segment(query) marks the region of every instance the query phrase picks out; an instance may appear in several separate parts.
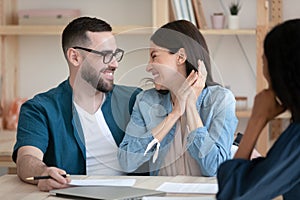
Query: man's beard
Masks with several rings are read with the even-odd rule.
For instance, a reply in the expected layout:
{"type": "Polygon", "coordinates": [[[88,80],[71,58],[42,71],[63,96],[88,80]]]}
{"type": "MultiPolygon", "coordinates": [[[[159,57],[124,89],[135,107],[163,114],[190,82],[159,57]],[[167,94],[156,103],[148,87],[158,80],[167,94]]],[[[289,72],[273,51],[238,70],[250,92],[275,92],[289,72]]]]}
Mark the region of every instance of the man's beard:
{"type": "Polygon", "coordinates": [[[92,85],[95,89],[101,92],[107,93],[108,92],[112,90],[113,88],[113,82],[108,83],[104,81],[102,77],[99,77],[99,79],[97,83],[96,87],[95,87],[92,85]]]}
{"type": "Polygon", "coordinates": [[[112,90],[113,88],[113,83],[112,81],[108,82],[105,81],[101,76],[102,71],[105,71],[103,70],[102,70],[97,74],[96,70],[90,67],[85,67],[81,72],[81,77],[86,81],[94,88],[98,91],[106,93],[112,90]]]}

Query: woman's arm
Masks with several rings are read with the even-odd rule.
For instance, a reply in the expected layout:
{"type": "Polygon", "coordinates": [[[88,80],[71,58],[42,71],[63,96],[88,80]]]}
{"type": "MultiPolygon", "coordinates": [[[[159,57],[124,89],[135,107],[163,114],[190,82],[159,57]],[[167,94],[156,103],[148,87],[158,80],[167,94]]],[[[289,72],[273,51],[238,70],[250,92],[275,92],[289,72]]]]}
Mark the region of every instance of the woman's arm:
{"type": "Polygon", "coordinates": [[[191,155],[198,163],[202,174],[206,176],[212,176],[216,175],[217,169],[220,164],[227,159],[230,158],[230,151],[233,139],[234,132],[237,125],[237,120],[235,114],[235,101],[233,96],[228,90],[216,90],[217,94],[212,97],[210,95],[203,97],[211,100],[204,100],[210,106],[202,107],[197,108],[196,104],[199,97],[202,92],[205,85],[206,77],[207,73],[203,62],[198,61],[199,68],[197,80],[192,85],[193,93],[191,93],[188,99],[186,109],[188,131],[189,129],[190,134],[188,137],[188,149],[191,155]],[[205,121],[205,128],[204,126],[202,117],[206,114],[205,121]],[[204,114],[200,117],[200,112],[204,114]]]}
{"type": "Polygon", "coordinates": [[[289,199],[299,199],[299,195],[300,173],[299,169],[300,161],[299,157],[300,151],[299,142],[300,144],[300,125],[295,123],[289,126],[281,135],[269,151],[266,157],[261,157],[252,160],[242,159],[233,159],[222,163],[218,170],[217,178],[219,187],[219,191],[217,195],[217,199],[254,199],[272,199],[289,191],[298,193],[298,196],[289,199]]]}
{"type": "Polygon", "coordinates": [[[148,151],[144,156],[144,154],[149,143],[155,138],[159,139],[162,144],[160,145],[164,146],[169,143],[173,136],[172,134],[169,134],[170,130],[173,128],[175,123],[179,117],[172,111],[172,112],[168,114],[166,109],[152,98],[153,93],[149,95],[149,91],[148,94],[142,93],[138,96],[129,122],[126,129],[126,133],[119,147],[118,157],[121,166],[124,170],[128,172],[132,172],[144,163],[150,160],[153,155],[155,151],[155,146],[148,151]]]}
{"type": "Polygon", "coordinates": [[[198,112],[196,105],[197,100],[199,96],[203,90],[204,89],[207,75],[207,72],[205,67],[204,62],[199,60],[198,63],[199,72],[192,72],[187,79],[187,81],[191,86],[191,91],[187,100],[186,107],[187,124],[189,131],[192,131],[197,129],[198,128],[203,127],[203,123],[198,112]]]}
{"type": "Polygon", "coordinates": [[[276,97],[274,93],[271,89],[266,89],[256,95],[252,112],[251,116],[248,123],[242,139],[238,150],[235,155],[235,158],[251,159],[251,154],[256,144],[258,138],[262,130],[268,122],[274,118],[285,110],[276,100],[276,97]]]}
{"type": "Polygon", "coordinates": [[[170,131],[173,126],[174,126],[176,122],[180,117],[180,113],[179,113],[174,110],[170,113],[169,113],[159,125],[152,129],[152,133],[153,137],[159,140],[160,143],[170,131]]]}
{"type": "MultiPolygon", "coordinates": [[[[231,157],[231,148],[233,141],[234,133],[236,129],[238,121],[235,114],[235,101],[234,97],[231,92],[227,90],[221,89],[223,90],[217,90],[214,99],[210,96],[204,98],[210,99],[205,101],[211,101],[214,103],[199,108],[198,116],[201,112],[205,120],[205,123],[203,127],[200,127],[191,132],[188,136],[188,150],[191,156],[196,160],[199,165],[201,172],[204,176],[215,176],[218,168],[220,164],[231,157]]],[[[204,102],[205,105],[208,102],[204,102]]]]}
{"type": "Polygon", "coordinates": [[[252,196],[261,199],[271,199],[287,191],[287,188],[292,188],[298,183],[293,180],[299,180],[300,173],[296,172],[300,163],[299,156],[300,150],[299,145],[295,145],[300,142],[300,138],[298,132],[300,131],[300,127],[297,126],[288,128],[286,132],[280,138],[269,151],[266,158],[261,157],[250,161],[250,157],[259,136],[262,130],[269,121],[285,110],[276,100],[276,97],[274,93],[271,89],[266,89],[256,95],[252,112],[238,150],[235,155],[235,159],[227,161],[220,166],[218,174],[219,191],[217,197],[221,199],[232,199],[238,197],[248,199],[252,196]],[[287,134],[293,135],[293,138],[286,136],[287,134]],[[229,188],[229,185],[235,185],[236,187],[229,188]]]}

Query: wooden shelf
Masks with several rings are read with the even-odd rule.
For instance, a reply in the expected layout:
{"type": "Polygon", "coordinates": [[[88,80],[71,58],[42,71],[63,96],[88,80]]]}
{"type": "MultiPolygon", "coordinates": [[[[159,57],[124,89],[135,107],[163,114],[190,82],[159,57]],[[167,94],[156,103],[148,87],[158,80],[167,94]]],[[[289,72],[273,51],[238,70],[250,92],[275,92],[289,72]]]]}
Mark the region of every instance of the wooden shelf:
{"type": "MultiPolygon", "coordinates": [[[[43,35],[47,36],[52,35],[61,35],[62,32],[65,27],[65,25],[6,25],[4,26],[0,26],[0,35],[14,35],[18,36],[27,35],[39,35],[43,36],[43,35]]],[[[149,27],[145,27],[132,25],[127,25],[129,26],[118,26],[112,27],[113,31],[113,33],[136,34],[143,34],[152,33],[150,32],[154,30],[153,29],[149,27]]]]}
{"type": "MultiPolygon", "coordinates": [[[[47,36],[52,35],[61,35],[62,32],[65,26],[66,25],[6,25],[4,26],[0,26],[0,35],[18,35],[16,36],[25,35],[43,35],[47,36]]],[[[201,32],[205,35],[255,35],[257,30],[253,29],[241,29],[237,30],[223,29],[200,29],[201,32]]],[[[112,27],[114,33],[131,34],[149,34],[153,33],[153,28],[149,27],[137,26],[133,25],[129,25],[127,26],[118,26],[112,27]]]]}
{"type": "Polygon", "coordinates": [[[205,35],[256,35],[256,29],[239,29],[235,30],[229,29],[200,29],[200,32],[205,35]]]}
{"type": "MultiPolygon", "coordinates": [[[[236,116],[239,118],[249,118],[251,115],[252,109],[249,109],[245,110],[237,110],[236,112],[236,116]]],[[[286,112],[283,113],[277,116],[276,119],[287,119],[291,118],[291,114],[290,113],[286,111],[286,112]]]]}
{"type": "Polygon", "coordinates": [[[239,118],[249,118],[251,115],[251,111],[253,110],[250,109],[246,109],[248,110],[237,110],[236,112],[236,116],[239,118]]]}
{"type": "Polygon", "coordinates": [[[60,26],[50,25],[46,26],[42,25],[28,25],[24,26],[12,25],[6,25],[4,26],[0,26],[0,35],[57,35],[61,34],[62,30],[63,30],[64,26],[60,26]]]}

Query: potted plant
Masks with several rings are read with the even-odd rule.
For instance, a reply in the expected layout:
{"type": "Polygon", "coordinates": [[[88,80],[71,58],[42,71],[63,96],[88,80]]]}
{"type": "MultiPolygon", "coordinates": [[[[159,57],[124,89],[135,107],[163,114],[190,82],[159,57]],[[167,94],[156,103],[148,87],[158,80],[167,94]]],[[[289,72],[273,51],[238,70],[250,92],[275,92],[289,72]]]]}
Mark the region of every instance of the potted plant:
{"type": "Polygon", "coordinates": [[[231,29],[238,29],[239,27],[239,18],[238,14],[241,8],[240,0],[234,0],[234,2],[233,0],[229,6],[230,14],[228,18],[228,28],[231,29]]]}
{"type": "Polygon", "coordinates": [[[229,5],[230,14],[233,15],[238,15],[238,11],[239,12],[241,8],[240,1],[238,0],[237,1],[231,2],[230,7],[229,5]]]}

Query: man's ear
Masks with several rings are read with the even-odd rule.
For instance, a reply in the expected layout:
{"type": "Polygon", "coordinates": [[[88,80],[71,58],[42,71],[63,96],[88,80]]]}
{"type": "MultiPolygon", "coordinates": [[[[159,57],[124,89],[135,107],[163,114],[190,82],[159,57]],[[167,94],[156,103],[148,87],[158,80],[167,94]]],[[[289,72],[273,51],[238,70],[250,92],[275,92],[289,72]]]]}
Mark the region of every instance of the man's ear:
{"type": "Polygon", "coordinates": [[[74,66],[76,67],[80,65],[82,62],[83,58],[79,52],[75,49],[73,48],[69,48],[67,51],[67,58],[70,63],[74,66]]]}
{"type": "Polygon", "coordinates": [[[187,58],[186,53],[184,48],[180,48],[177,53],[177,64],[180,65],[184,63],[185,63],[185,62],[187,58]]]}

